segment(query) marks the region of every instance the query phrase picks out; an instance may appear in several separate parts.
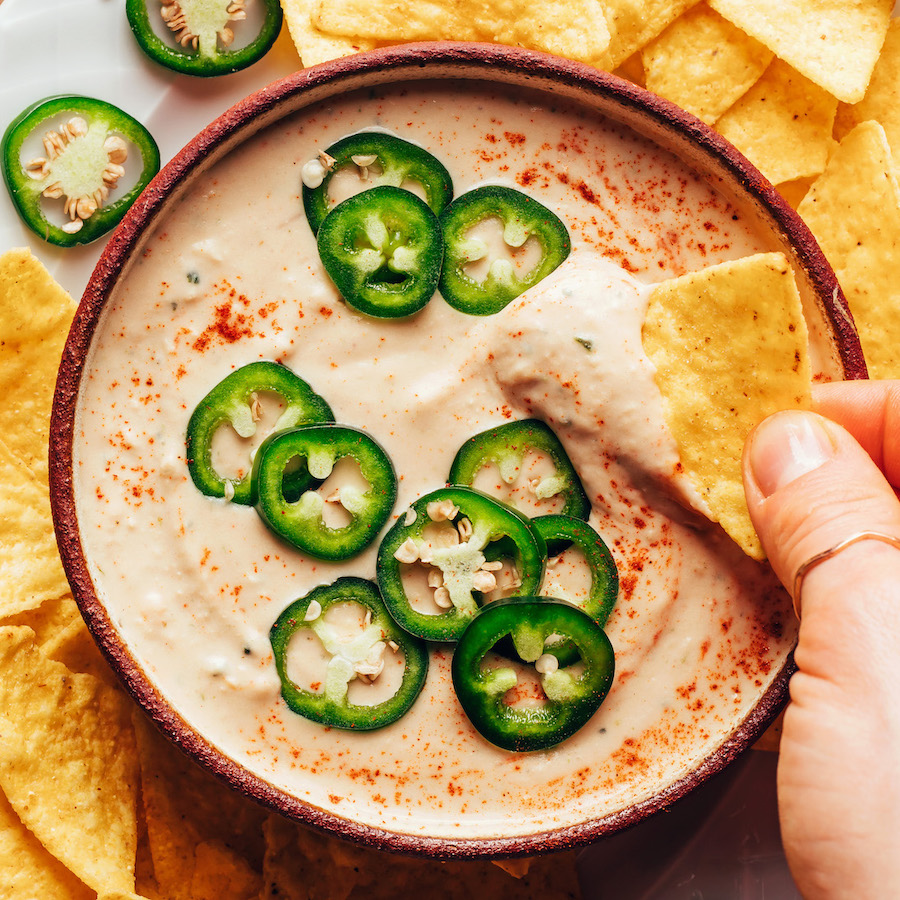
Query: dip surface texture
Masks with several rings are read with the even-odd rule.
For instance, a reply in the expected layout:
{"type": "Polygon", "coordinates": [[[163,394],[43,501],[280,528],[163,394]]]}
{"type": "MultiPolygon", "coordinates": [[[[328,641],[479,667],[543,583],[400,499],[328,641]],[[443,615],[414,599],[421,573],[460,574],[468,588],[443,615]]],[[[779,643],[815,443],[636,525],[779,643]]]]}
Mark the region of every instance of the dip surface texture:
{"type": "MultiPolygon", "coordinates": [[[[705,265],[769,248],[734,208],[671,155],[594,113],[529,94],[447,83],[354,94],[283,120],[245,143],[196,179],[145,241],[103,314],[83,380],[74,450],[75,488],[82,542],[99,597],[134,658],[179,714],[224,754],[298,799],[336,815],[402,833],[455,839],[525,835],[599,818],[654,794],[692,770],[737,727],[781,669],[796,635],[787,600],[773,578],[689,507],[693,492],[679,480],[677,453],[663,422],[660,397],[639,340],[649,284],[705,265]],[[619,568],[622,592],[606,628],[616,652],[617,678],[603,707],[579,733],[555,749],[526,755],[499,751],[480,738],[463,715],[450,684],[450,648],[435,646],[425,690],[408,715],[386,729],[362,734],[328,729],[293,714],[282,701],[267,633],[288,603],[343,574],[373,579],[377,542],[361,556],[341,565],[309,559],[275,539],[252,508],[202,496],[187,475],[184,438],[188,417],[207,392],[233,370],[260,358],[282,361],[328,401],[338,422],[366,430],[387,450],[398,475],[398,500],[388,526],[419,496],[444,485],[455,452],[466,439],[495,424],[532,416],[548,422],[567,449],[594,506],[591,523],[609,544],[619,568]],[[457,195],[483,182],[504,184],[532,194],[566,223],[574,245],[571,256],[555,273],[497,315],[483,319],[458,314],[437,295],[421,314],[407,321],[368,319],[345,306],[324,272],[300,200],[301,169],[317,152],[349,133],[374,126],[423,145],[449,168],[457,195]]],[[[222,437],[223,466],[248,457],[222,437]]],[[[549,581],[578,576],[561,569],[549,581]]]]}

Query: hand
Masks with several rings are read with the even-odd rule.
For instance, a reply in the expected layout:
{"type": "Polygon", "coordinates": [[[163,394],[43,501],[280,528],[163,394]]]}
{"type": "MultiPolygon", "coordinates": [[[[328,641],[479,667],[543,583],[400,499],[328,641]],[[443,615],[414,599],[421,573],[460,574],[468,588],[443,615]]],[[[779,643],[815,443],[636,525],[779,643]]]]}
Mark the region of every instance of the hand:
{"type": "MultiPolygon", "coordinates": [[[[802,583],[800,636],[795,656],[798,669],[790,684],[791,702],[785,714],[778,773],[778,793],[782,835],[788,861],[799,888],[806,898],[900,898],[900,550],[879,541],[865,539],[811,568],[802,583]]],[[[848,382],[815,388],[816,413],[784,412],[767,419],[751,435],[744,453],[744,479],[750,513],[774,569],[789,591],[801,563],[860,531],[876,531],[900,537],[900,503],[894,489],[900,485],[900,383],[896,382],[848,382]]]]}

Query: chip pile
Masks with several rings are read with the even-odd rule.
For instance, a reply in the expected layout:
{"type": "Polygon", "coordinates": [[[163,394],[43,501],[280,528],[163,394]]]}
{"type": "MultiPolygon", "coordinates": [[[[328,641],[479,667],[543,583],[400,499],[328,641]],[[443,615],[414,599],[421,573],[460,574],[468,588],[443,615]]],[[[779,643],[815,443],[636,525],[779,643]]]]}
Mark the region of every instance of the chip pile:
{"type": "Polygon", "coordinates": [[[551,0],[541,4],[517,0],[486,4],[473,0],[281,0],[292,37],[305,66],[364,50],[410,40],[475,39],[544,50],[610,70],[676,103],[719,131],[754,163],[806,220],[835,270],[855,316],[872,376],[900,377],[900,342],[885,329],[900,318],[900,280],[892,276],[900,251],[900,189],[898,183],[900,144],[900,18],[891,19],[893,0],[582,0],[574,7],[551,0]]]}

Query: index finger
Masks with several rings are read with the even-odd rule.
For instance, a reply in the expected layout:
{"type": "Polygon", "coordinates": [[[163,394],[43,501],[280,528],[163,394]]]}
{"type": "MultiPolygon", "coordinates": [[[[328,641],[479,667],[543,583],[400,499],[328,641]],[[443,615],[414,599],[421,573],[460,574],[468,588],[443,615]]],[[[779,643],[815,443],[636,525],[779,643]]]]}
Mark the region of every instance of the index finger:
{"type": "Polygon", "coordinates": [[[812,393],[815,411],[848,430],[884,473],[893,487],[900,487],[900,380],[875,381],[862,380],[815,385],[812,393]]]}

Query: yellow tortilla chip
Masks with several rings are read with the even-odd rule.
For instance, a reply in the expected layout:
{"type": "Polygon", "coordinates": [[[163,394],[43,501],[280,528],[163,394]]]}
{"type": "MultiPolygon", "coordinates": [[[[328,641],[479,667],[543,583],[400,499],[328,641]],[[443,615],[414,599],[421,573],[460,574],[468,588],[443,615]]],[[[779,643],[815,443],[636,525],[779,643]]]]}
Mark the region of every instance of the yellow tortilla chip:
{"type": "Polygon", "coordinates": [[[631,82],[645,88],[645,75],[641,52],[636,52],[618,66],[612,73],[631,82]]]}
{"type": "Polygon", "coordinates": [[[311,17],[317,5],[317,0],[281,0],[281,4],[290,35],[299,54],[303,65],[307,67],[363,51],[372,49],[377,46],[377,42],[354,37],[345,37],[328,34],[320,30],[314,25],[311,17]]]}
{"type": "Polygon", "coordinates": [[[900,188],[892,169],[894,162],[883,128],[877,122],[864,122],[845,137],[831,158],[826,169],[799,206],[798,212],[810,227],[837,275],[857,325],[870,374],[874,378],[900,378],[900,264],[900,188]]]}
{"type": "Polygon", "coordinates": [[[767,46],[780,58],[839,99],[849,103],[856,103],[863,98],[886,33],[894,0],[709,0],[709,5],[748,34],[767,46]]]}
{"type": "Polygon", "coordinates": [[[141,714],[135,711],[135,724],[141,772],[142,797],[155,879],[161,895],[170,900],[257,900],[260,892],[263,845],[262,826],[267,814],[253,802],[231,791],[172,746],[141,714]]]}
{"type": "Polygon", "coordinates": [[[678,447],[682,465],[717,522],[749,556],[762,560],[764,553],[746,510],[741,467],[743,445],[752,428],[768,415],[785,408],[809,408],[811,379],[806,325],[792,271],[783,253],[768,253],[721,264],[656,285],[651,295],[642,335],[645,351],[657,369],[656,379],[663,396],[666,419],[678,447]]]}
{"type": "Polygon", "coordinates": [[[533,860],[532,858],[521,858],[492,860],[492,864],[498,867],[507,874],[514,878],[519,879],[526,877],[531,867],[533,860]]]}
{"type": "Polygon", "coordinates": [[[783,729],[783,725],[784,711],[776,719],[752,746],[752,749],[773,752],[778,752],[780,749],[780,745],[783,729]]]}
{"type": "Polygon", "coordinates": [[[160,893],[158,884],[155,877],[147,828],[146,814],[140,790],[138,794],[137,837],[137,847],[135,863],[135,891],[149,900],[169,900],[160,893]]]}
{"type": "Polygon", "coordinates": [[[257,900],[261,887],[261,874],[250,867],[247,862],[224,843],[219,840],[201,843],[196,847],[194,859],[195,863],[190,886],[190,900],[226,900],[231,897],[237,900],[257,900]]]}
{"type": "Polygon", "coordinates": [[[60,562],[52,524],[48,492],[18,457],[0,440],[0,566],[0,618],[39,607],[44,600],[59,598],[68,592],[68,584],[60,562]]]}
{"type": "Polygon", "coordinates": [[[70,593],[58,598],[46,600],[38,607],[0,618],[0,626],[29,626],[35,633],[35,642],[38,647],[42,647],[48,641],[56,639],[56,635],[81,616],[77,606],[70,593]]]}
{"type": "Polygon", "coordinates": [[[47,448],[52,397],[62,351],[76,306],[69,295],[55,282],[41,263],[26,249],[15,249],[0,256],[0,396],[4,397],[0,409],[0,434],[11,450],[45,483],[47,478],[47,448]]]}
{"type": "Polygon", "coordinates": [[[96,900],[151,900],[142,895],[134,892],[115,891],[110,893],[99,895],[96,900]]]}
{"type": "Polygon", "coordinates": [[[136,801],[137,785],[136,756],[128,699],[89,676],[70,673],[64,666],[45,657],[34,645],[34,634],[28,627],[0,627],[0,785],[21,820],[53,856],[98,893],[134,890],[133,870],[136,845],[136,801]]]}
{"type": "Polygon", "coordinates": [[[601,0],[609,33],[609,48],[601,66],[611,71],[621,65],[630,56],[644,47],[685,11],[696,4],[699,0],[601,0]]]}
{"type": "Polygon", "coordinates": [[[775,59],[757,83],[716,121],[716,129],[742,152],[774,184],[820,174],[824,169],[833,141],[831,135],[837,102],[832,96],[780,60],[775,59]]]}
{"type": "Polygon", "coordinates": [[[119,687],[119,680],[108,664],[94,641],[83,620],[79,616],[49,638],[41,647],[42,652],[50,658],[65,665],[70,671],[90,675],[112,687],[119,687]]]}
{"type": "Polygon", "coordinates": [[[315,27],[327,33],[386,41],[405,41],[446,39],[483,41],[522,46],[596,64],[604,58],[610,41],[599,0],[558,0],[538,6],[522,0],[318,0],[311,20],[315,27]]]}
{"type": "Polygon", "coordinates": [[[837,137],[842,138],[857,125],[868,120],[878,121],[884,129],[893,154],[897,158],[900,154],[900,18],[892,19],[882,51],[876,66],[863,101],[853,105],[842,104],[839,108],[835,130],[837,137]]]}
{"type": "Polygon", "coordinates": [[[96,894],[85,885],[48,852],[38,840],[22,823],[4,795],[0,791],[0,883],[4,900],[94,900],[96,894]]]}
{"type": "Polygon", "coordinates": [[[642,54],[647,88],[689,111],[708,124],[712,124],[759,79],[772,60],[772,52],[737,28],[703,3],[692,8],[670,25],[662,34],[643,49],[642,54]]]}
{"type": "Polygon", "coordinates": [[[782,183],[776,186],[778,191],[791,207],[792,209],[796,210],[810,189],[815,179],[811,177],[805,177],[782,183]]]}

